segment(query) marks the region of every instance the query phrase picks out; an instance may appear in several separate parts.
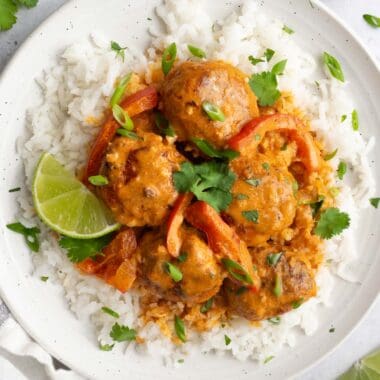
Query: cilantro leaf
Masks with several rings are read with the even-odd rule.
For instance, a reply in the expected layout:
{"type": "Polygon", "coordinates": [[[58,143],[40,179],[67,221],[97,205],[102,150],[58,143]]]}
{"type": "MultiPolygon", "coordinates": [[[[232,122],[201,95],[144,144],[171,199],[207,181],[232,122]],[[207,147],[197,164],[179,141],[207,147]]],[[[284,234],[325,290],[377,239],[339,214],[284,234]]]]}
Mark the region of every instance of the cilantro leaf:
{"type": "Polygon", "coordinates": [[[314,219],[316,215],[317,215],[321,208],[324,202],[325,197],[323,196],[319,196],[317,201],[315,202],[309,203],[310,206],[312,210],[312,215],[314,219]]]}
{"type": "Polygon", "coordinates": [[[125,56],[125,49],[126,51],[127,47],[122,47],[115,41],[111,41],[111,50],[112,50],[116,53],[116,57],[120,56],[123,62],[124,62],[125,56]]]}
{"type": "Polygon", "coordinates": [[[342,180],[347,171],[347,166],[345,162],[341,161],[338,166],[337,173],[339,179],[342,180]]]}
{"type": "Polygon", "coordinates": [[[23,5],[28,8],[31,8],[36,6],[38,2],[38,0],[17,0],[17,2],[21,4],[22,5],[23,5]]]}
{"type": "Polygon", "coordinates": [[[217,149],[207,141],[202,139],[196,138],[192,138],[192,140],[197,147],[205,154],[210,157],[214,158],[225,159],[231,160],[239,156],[239,152],[230,149],[220,150],[217,149]]]}
{"type": "Polygon", "coordinates": [[[275,53],[275,51],[271,49],[267,48],[265,52],[264,51],[264,55],[268,63],[270,61],[275,53]]]}
{"type": "Polygon", "coordinates": [[[285,69],[287,62],[287,60],[283,60],[281,61],[280,61],[274,65],[271,71],[274,75],[282,75],[285,69]]]}
{"type": "Polygon", "coordinates": [[[115,323],[112,328],[111,333],[110,331],[110,336],[113,340],[118,342],[129,341],[135,340],[137,334],[136,330],[132,329],[127,326],[120,325],[117,323],[115,323]]]}
{"type": "Polygon", "coordinates": [[[242,211],[242,213],[243,217],[249,221],[250,221],[256,224],[258,223],[259,215],[259,214],[257,210],[249,210],[247,211],[242,211]]]}
{"type": "Polygon", "coordinates": [[[9,29],[14,25],[17,20],[17,18],[15,15],[18,9],[18,7],[16,3],[15,3],[11,0],[0,0],[0,30],[4,31],[9,29]]]}
{"type": "Polygon", "coordinates": [[[379,205],[380,201],[380,198],[372,198],[369,200],[371,205],[375,208],[377,209],[379,205]]]}
{"type": "Polygon", "coordinates": [[[276,76],[273,72],[264,72],[252,75],[249,81],[249,84],[252,90],[258,98],[259,104],[261,106],[271,106],[277,101],[280,96],[280,92],[277,87],[278,84],[276,76]]]}
{"type": "Polygon", "coordinates": [[[40,233],[40,229],[36,227],[32,227],[30,228],[26,227],[20,223],[18,222],[14,222],[16,223],[7,224],[6,227],[10,230],[19,234],[23,235],[28,246],[33,252],[38,252],[40,244],[39,245],[38,234],[40,233]]]}
{"type": "Polygon", "coordinates": [[[113,234],[109,234],[98,238],[90,239],[77,239],[65,236],[62,236],[59,241],[59,246],[67,250],[67,255],[70,261],[77,263],[82,261],[89,257],[93,257],[101,253],[102,249],[110,243],[113,237],[113,234]]]}
{"type": "Polygon", "coordinates": [[[251,55],[248,58],[252,65],[254,66],[259,63],[264,62],[265,62],[264,60],[260,58],[256,58],[251,55]]]}
{"type": "Polygon", "coordinates": [[[189,162],[181,163],[181,169],[173,174],[174,184],[178,192],[192,192],[196,197],[199,200],[205,201],[218,211],[218,212],[226,209],[232,201],[231,188],[236,179],[236,175],[230,171],[227,163],[219,161],[211,161],[196,165],[189,162]]]}
{"type": "Polygon", "coordinates": [[[328,208],[322,212],[320,218],[314,231],[314,233],[324,239],[329,239],[336,235],[340,234],[343,230],[349,227],[350,223],[350,219],[348,214],[343,212],[336,208],[328,208]]]}
{"type": "Polygon", "coordinates": [[[111,344],[104,344],[104,345],[100,343],[99,342],[99,346],[100,350],[105,351],[111,351],[113,348],[115,344],[109,345],[111,344]]]}

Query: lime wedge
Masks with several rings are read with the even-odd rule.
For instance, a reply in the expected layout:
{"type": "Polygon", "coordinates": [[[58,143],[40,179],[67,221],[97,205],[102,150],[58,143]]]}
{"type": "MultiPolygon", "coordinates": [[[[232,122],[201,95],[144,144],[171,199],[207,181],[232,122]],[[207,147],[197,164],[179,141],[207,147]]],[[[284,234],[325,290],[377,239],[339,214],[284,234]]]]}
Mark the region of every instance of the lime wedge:
{"type": "Polygon", "coordinates": [[[347,372],[339,377],[338,380],[380,380],[380,350],[379,350],[365,357],[358,362],[354,364],[354,366],[350,368],[347,372]]]}
{"type": "Polygon", "coordinates": [[[37,212],[42,221],[55,231],[67,236],[80,239],[88,239],[102,236],[121,227],[114,220],[110,210],[73,175],[66,170],[52,155],[44,152],[39,161],[35,173],[32,188],[34,203],[37,212]]]}

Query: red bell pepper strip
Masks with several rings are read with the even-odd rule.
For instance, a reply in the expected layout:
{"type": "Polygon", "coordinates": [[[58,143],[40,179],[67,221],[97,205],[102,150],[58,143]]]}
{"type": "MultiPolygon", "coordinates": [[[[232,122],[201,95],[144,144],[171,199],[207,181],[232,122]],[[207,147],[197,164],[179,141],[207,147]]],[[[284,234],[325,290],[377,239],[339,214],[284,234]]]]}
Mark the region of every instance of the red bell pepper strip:
{"type": "MultiPolygon", "coordinates": [[[[258,289],[260,285],[260,279],[257,274],[253,269],[252,261],[248,250],[245,243],[241,240],[235,232],[210,205],[202,201],[198,201],[188,207],[185,216],[186,220],[192,225],[206,234],[209,246],[221,262],[224,257],[230,259],[238,263],[245,270],[252,280],[254,285],[249,287],[251,288],[258,289]]],[[[236,281],[236,278],[231,277],[231,280],[236,281]]]]}
{"type": "Polygon", "coordinates": [[[185,194],[180,194],[176,201],[170,214],[168,220],[167,225],[167,229],[166,244],[168,252],[174,257],[178,257],[180,253],[180,249],[182,244],[180,233],[180,228],[183,222],[186,209],[189,205],[193,197],[192,193],[183,193],[185,194]]]}
{"type": "Polygon", "coordinates": [[[238,134],[232,137],[228,142],[229,147],[240,152],[245,146],[253,147],[258,145],[267,132],[277,130],[286,133],[290,139],[296,142],[298,149],[298,153],[307,170],[310,172],[318,170],[320,163],[320,154],[309,132],[304,130],[304,126],[300,120],[294,116],[282,114],[277,114],[273,115],[262,116],[254,119],[245,124],[238,134]],[[262,139],[255,139],[254,135],[259,135],[262,139]]]}
{"type": "MultiPolygon", "coordinates": [[[[91,149],[88,161],[84,179],[86,182],[88,177],[99,174],[100,166],[109,142],[111,141],[117,130],[120,126],[111,114],[108,118],[99,133],[91,149]]],[[[157,106],[158,102],[158,95],[156,89],[152,86],[141,90],[129,96],[121,102],[120,106],[127,112],[130,117],[135,116],[145,111],[151,110],[157,106]]]]}

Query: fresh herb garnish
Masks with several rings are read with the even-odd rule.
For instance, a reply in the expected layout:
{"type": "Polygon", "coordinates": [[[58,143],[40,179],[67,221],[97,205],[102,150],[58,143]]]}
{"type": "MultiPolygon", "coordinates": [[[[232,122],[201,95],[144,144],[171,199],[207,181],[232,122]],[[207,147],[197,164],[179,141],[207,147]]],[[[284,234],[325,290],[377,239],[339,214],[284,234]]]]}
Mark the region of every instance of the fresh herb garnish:
{"type": "Polygon", "coordinates": [[[336,58],[326,52],[324,52],[323,57],[324,62],[328,68],[332,76],[342,82],[344,82],[345,81],[343,72],[339,63],[336,58]]]}
{"type": "Polygon", "coordinates": [[[324,239],[329,239],[336,235],[340,234],[343,230],[349,227],[350,223],[350,219],[348,214],[343,212],[336,208],[328,208],[322,212],[320,218],[314,231],[314,233],[324,239]]]}
{"type": "Polygon", "coordinates": [[[175,327],[175,331],[177,336],[182,342],[186,342],[186,335],[185,326],[183,321],[180,317],[176,316],[175,317],[174,325],[175,327]]]}
{"type": "Polygon", "coordinates": [[[242,211],[242,216],[249,221],[254,223],[256,224],[258,223],[259,215],[259,214],[257,210],[250,210],[246,211],[242,211]]]}
{"type": "Polygon", "coordinates": [[[165,76],[168,74],[172,67],[175,61],[177,53],[177,47],[175,43],[172,43],[164,50],[162,58],[162,62],[161,67],[162,65],[162,70],[165,76]]]}
{"type": "Polygon", "coordinates": [[[358,114],[357,110],[353,110],[351,115],[352,121],[352,127],[354,131],[358,131],[359,127],[359,121],[358,114]]]}
{"type": "Polygon", "coordinates": [[[338,166],[337,173],[339,179],[342,180],[347,171],[347,166],[345,162],[341,161],[338,166]]]}
{"type": "Polygon", "coordinates": [[[227,347],[231,342],[231,340],[229,336],[225,335],[224,334],[225,344],[227,347]]]}
{"type": "Polygon", "coordinates": [[[264,60],[260,58],[256,58],[251,55],[248,58],[252,65],[254,66],[258,63],[262,62],[266,62],[264,60]]]}
{"type": "Polygon", "coordinates": [[[261,180],[256,178],[253,178],[245,180],[245,182],[255,187],[258,187],[260,185],[261,181],[261,180]]]}
{"type": "Polygon", "coordinates": [[[211,120],[215,121],[219,121],[221,122],[225,121],[225,116],[221,109],[217,106],[207,101],[205,101],[202,103],[202,107],[205,112],[211,120]]]}
{"type": "Polygon", "coordinates": [[[230,149],[220,150],[216,149],[215,147],[205,140],[197,138],[191,138],[192,142],[205,154],[210,157],[214,158],[225,159],[231,160],[239,156],[239,152],[230,149]]]}
{"type": "Polygon", "coordinates": [[[36,227],[32,227],[30,228],[26,227],[22,224],[19,222],[14,222],[16,223],[7,224],[6,227],[10,230],[19,234],[23,235],[28,246],[33,252],[38,252],[40,244],[39,245],[38,234],[40,233],[40,229],[36,227]]]}
{"type": "Polygon", "coordinates": [[[16,192],[20,191],[22,189],[19,187],[15,188],[13,188],[8,190],[9,193],[16,192]]]}
{"type": "Polygon", "coordinates": [[[329,329],[329,333],[334,333],[335,332],[335,328],[333,327],[332,327],[329,329]]]}
{"type": "Polygon", "coordinates": [[[104,186],[108,184],[109,182],[107,178],[105,176],[101,175],[94,175],[96,176],[92,176],[88,177],[88,180],[92,185],[97,186],[104,186]]]}
{"type": "Polygon", "coordinates": [[[111,309],[107,307],[102,307],[101,309],[104,313],[108,314],[113,317],[115,318],[119,318],[121,316],[118,313],[111,309]]]}
{"type": "Polygon", "coordinates": [[[239,193],[234,195],[234,199],[239,200],[244,200],[249,199],[249,196],[245,194],[239,193]]]}
{"type": "Polygon", "coordinates": [[[266,71],[258,74],[253,74],[249,80],[249,84],[252,90],[258,98],[259,104],[261,106],[270,106],[274,104],[279,98],[281,94],[277,87],[278,84],[276,75],[274,73],[266,71]]]}
{"type": "Polygon", "coordinates": [[[182,253],[178,256],[177,260],[178,258],[178,261],[182,263],[186,261],[188,257],[188,253],[186,252],[180,252],[182,253]]]}
{"type": "Polygon", "coordinates": [[[115,341],[119,342],[128,341],[132,341],[136,339],[136,337],[137,333],[135,329],[132,329],[127,326],[120,325],[117,323],[115,323],[112,328],[111,332],[110,333],[110,337],[115,341]]]}
{"type": "Polygon", "coordinates": [[[370,199],[369,200],[370,204],[375,208],[377,209],[380,202],[380,198],[372,198],[370,199]]]}
{"type": "Polygon", "coordinates": [[[212,297],[209,299],[205,302],[204,302],[200,308],[200,312],[204,314],[208,312],[211,308],[213,304],[214,300],[214,298],[212,297]]]}
{"type": "Polygon", "coordinates": [[[274,360],[274,358],[273,354],[272,356],[268,356],[264,361],[264,365],[265,364],[272,360],[273,358],[274,360]]]}
{"type": "Polygon", "coordinates": [[[247,271],[238,263],[228,258],[223,258],[222,261],[223,264],[231,276],[235,278],[237,280],[241,282],[253,285],[253,281],[251,277],[247,271]]]}
{"type": "Polygon", "coordinates": [[[266,162],[265,161],[262,165],[262,168],[267,171],[270,169],[270,164],[266,162]]]}
{"type": "Polygon", "coordinates": [[[264,55],[268,63],[271,60],[275,53],[275,51],[271,49],[268,48],[264,53],[264,55]]]}
{"type": "Polygon", "coordinates": [[[157,127],[163,135],[171,137],[175,137],[175,132],[172,126],[168,120],[162,115],[162,113],[157,112],[155,115],[155,123],[157,127]]]}
{"type": "Polygon", "coordinates": [[[16,14],[18,10],[18,5],[22,5],[28,8],[31,8],[37,5],[38,1],[39,0],[0,0],[0,31],[11,29],[14,24],[16,23],[17,19],[16,14]]]}
{"type": "Polygon", "coordinates": [[[188,45],[188,49],[193,56],[200,58],[206,58],[206,54],[205,51],[199,48],[192,45],[188,45]]]}
{"type": "Polygon", "coordinates": [[[112,108],[113,117],[121,127],[129,131],[133,130],[134,126],[134,124],[132,120],[124,109],[117,104],[115,104],[112,108]]]}
{"type": "Polygon", "coordinates": [[[295,309],[299,308],[302,304],[304,300],[304,298],[301,298],[297,300],[292,302],[292,308],[295,309]]]}
{"type": "Polygon", "coordinates": [[[100,342],[99,345],[100,350],[105,351],[110,351],[114,348],[115,344],[109,345],[111,344],[106,344],[102,345],[100,342]]]}
{"type": "Polygon", "coordinates": [[[283,254],[283,252],[280,252],[276,253],[268,254],[266,260],[268,265],[275,267],[281,258],[281,257],[283,254]]]}
{"type": "Polygon", "coordinates": [[[113,234],[109,234],[98,238],[90,239],[77,239],[65,236],[62,236],[58,242],[59,246],[67,250],[67,255],[70,261],[77,263],[82,261],[88,258],[101,254],[103,248],[107,246],[111,241],[113,237],[113,234]]]}
{"type": "Polygon", "coordinates": [[[116,57],[121,57],[121,58],[124,63],[125,55],[125,49],[126,51],[127,47],[122,47],[115,41],[111,41],[111,50],[112,50],[116,53],[116,57]]]}
{"type": "Polygon", "coordinates": [[[293,34],[294,32],[294,30],[293,30],[287,26],[285,24],[282,29],[282,30],[288,34],[293,34]]]}
{"type": "Polygon", "coordinates": [[[364,14],[363,17],[364,20],[371,26],[376,28],[380,28],[380,17],[379,17],[372,15],[368,14],[364,14]]]}
{"type": "Polygon", "coordinates": [[[293,181],[292,182],[292,190],[294,195],[296,196],[297,193],[299,189],[299,185],[297,181],[295,180],[293,181]]]}
{"type": "Polygon", "coordinates": [[[273,290],[273,294],[277,297],[279,297],[282,295],[283,289],[282,283],[282,279],[281,275],[276,273],[275,278],[275,282],[273,290]]]}
{"type": "Polygon", "coordinates": [[[169,262],[165,262],[165,270],[175,282],[179,282],[182,280],[183,276],[183,275],[179,268],[169,262]]]}
{"type": "Polygon", "coordinates": [[[321,196],[318,197],[318,200],[309,204],[312,210],[312,214],[313,218],[317,215],[321,208],[324,202],[325,197],[321,195],[321,196]]]}
{"type": "Polygon", "coordinates": [[[273,66],[272,71],[271,69],[272,74],[277,75],[283,75],[283,73],[285,69],[287,62],[287,60],[284,60],[280,61],[273,66]]]}
{"type": "Polygon", "coordinates": [[[116,132],[117,132],[117,134],[122,136],[125,137],[129,138],[133,140],[144,140],[134,132],[132,131],[130,131],[124,128],[118,128],[116,132]]]}
{"type": "Polygon", "coordinates": [[[41,281],[45,282],[50,278],[47,276],[41,276],[40,279],[41,281]]]}
{"type": "Polygon", "coordinates": [[[198,200],[201,200],[206,202],[219,212],[226,209],[232,201],[231,188],[236,179],[236,175],[230,170],[227,163],[219,161],[211,161],[196,165],[189,162],[181,163],[181,169],[173,174],[174,185],[179,193],[192,192],[198,200]]]}
{"type": "Polygon", "coordinates": [[[347,114],[346,116],[345,114],[341,116],[341,123],[343,123],[347,118],[347,114]]]}
{"type": "Polygon", "coordinates": [[[130,73],[121,79],[112,96],[111,95],[110,104],[111,108],[115,105],[120,103],[121,99],[122,99],[128,84],[132,76],[132,73],[130,73]]]}
{"type": "Polygon", "coordinates": [[[280,324],[281,320],[281,318],[279,316],[275,316],[277,317],[273,317],[266,320],[272,324],[276,325],[280,324]]]}
{"type": "Polygon", "coordinates": [[[335,150],[329,153],[328,153],[323,157],[325,161],[328,161],[335,157],[336,153],[337,155],[338,149],[337,147],[335,150]]]}

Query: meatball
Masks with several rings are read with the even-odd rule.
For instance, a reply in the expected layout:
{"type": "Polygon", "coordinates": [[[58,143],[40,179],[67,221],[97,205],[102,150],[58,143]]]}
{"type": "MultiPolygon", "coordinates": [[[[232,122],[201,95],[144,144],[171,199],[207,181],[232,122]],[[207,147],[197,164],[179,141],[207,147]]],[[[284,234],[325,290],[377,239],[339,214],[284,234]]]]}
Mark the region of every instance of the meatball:
{"type": "Polygon", "coordinates": [[[179,140],[188,140],[193,137],[205,139],[221,148],[229,138],[236,134],[244,123],[259,115],[256,97],[248,85],[246,77],[241,71],[231,65],[221,61],[193,62],[188,61],[180,64],[171,71],[164,82],[162,88],[162,111],[172,124],[179,140]],[[212,121],[202,108],[202,103],[206,101],[218,106],[226,117],[224,121],[212,121]]]}
{"type": "Polygon", "coordinates": [[[204,302],[216,294],[219,290],[222,284],[223,278],[222,271],[215,259],[212,251],[207,245],[199,236],[195,230],[185,230],[183,233],[183,239],[182,252],[185,259],[181,261],[172,258],[167,251],[165,244],[164,237],[161,233],[153,232],[146,233],[141,241],[140,250],[142,266],[142,275],[154,288],[163,298],[175,301],[181,301],[191,304],[204,302]],[[181,272],[183,276],[182,281],[175,283],[168,273],[167,268],[168,262],[176,266],[181,272]]]}
{"type": "Polygon", "coordinates": [[[316,295],[316,286],[312,272],[305,263],[295,257],[292,257],[292,252],[284,253],[274,267],[267,263],[267,256],[272,252],[269,248],[253,255],[255,265],[261,279],[261,289],[257,292],[243,291],[228,279],[224,285],[229,309],[234,313],[250,320],[256,321],[269,318],[291,310],[294,306],[295,302],[302,302],[316,295]],[[274,295],[274,290],[276,282],[276,277],[282,289],[279,295],[274,295]]]}
{"type": "Polygon", "coordinates": [[[110,146],[106,158],[104,173],[109,181],[109,185],[99,188],[99,194],[112,211],[117,221],[130,227],[147,226],[156,226],[161,224],[163,219],[167,216],[171,207],[178,195],[172,181],[172,174],[179,169],[179,165],[184,159],[171,144],[166,144],[161,137],[152,133],[140,133],[143,139],[139,140],[134,140],[124,137],[117,137],[110,146]]]}
{"type": "Polygon", "coordinates": [[[232,163],[234,168],[239,174],[240,179],[235,182],[232,191],[234,196],[234,200],[226,211],[233,224],[237,226],[237,231],[240,237],[245,240],[248,246],[253,246],[267,241],[272,235],[277,233],[290,226],[294,220],[297,204],[294,193],[296,184],[295,180],[286,167],[271,165],[264,155],[257,155],[254,160],[242,158],[238,158],[236,163],[232,163]]]}

